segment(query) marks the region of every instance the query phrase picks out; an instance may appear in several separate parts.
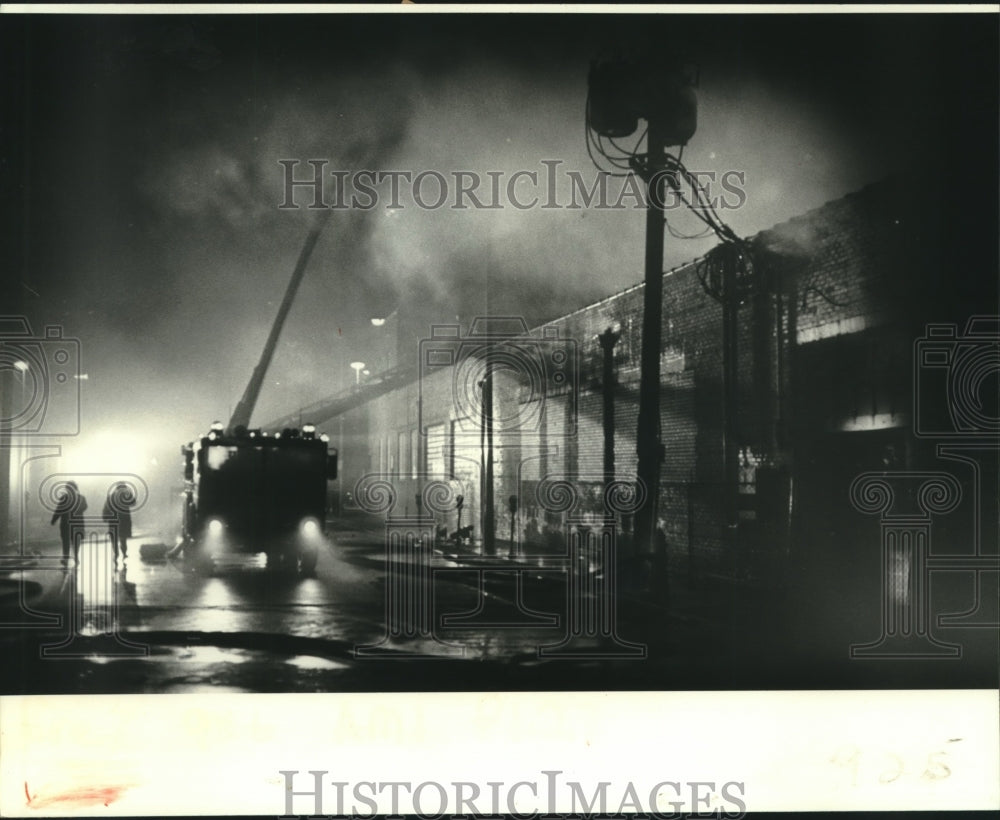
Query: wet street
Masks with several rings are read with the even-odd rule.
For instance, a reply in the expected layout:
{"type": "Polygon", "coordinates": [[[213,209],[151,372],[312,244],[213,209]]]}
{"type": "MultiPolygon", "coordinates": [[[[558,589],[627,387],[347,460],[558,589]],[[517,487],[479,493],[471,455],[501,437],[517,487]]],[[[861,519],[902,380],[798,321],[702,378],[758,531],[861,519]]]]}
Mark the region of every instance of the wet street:
{"type": "MultiPolygon", "coordinates": [[[[501,557],[484,563],[479,556],[434,550],[432,572],[401,561],[388,569],[384,533],[362,518],[333,526],[313,574],[269,570],[264,555],[218,555],[212,572],[196,571],[180,557],[166,557],[158,534],[133,539],[127,562],[114,566],[109,546],[84,543],[78,568],[61,569],[58,544],[34,547],[23,571],[5,573],[3,642],[21,653],[21,664],[5,666],[4,691],[145,691],[180,692],[205,690],[290,691],[362,688],[401,689],[516,686],[518,676],[528,685],[543,669],[640,667],[646,670],[677,654],[678,636],[666,630],[638,630],[628,599],[617,600],[614,615],[586,603],[569,607],[569,573],[564,563],[534,559],[528,564],[501,557]]],[[[600,589],[580,587],[581,600],[593,602],[600,589]]],[[[594,578],[594,567],[587,567],[575,580],[594,578]]]]}
{"type": "MultiPolygon", "coordinates": [[[[865,680],[906,684],[920,668],[912,664],[844,664],[847,636],[827,633],[818,641],[798,595],[740,593],[711,581],[693,585],[678,576],[659,586],[624,563],[611,579],[596,564],[576,567],[557,556],[511,560],[504,552],[488,560],[470,550],[438,545],[423,564],[404,548],[387,553],[385,532],[372,520],[359,517],[332,522],[314,574],[268,570],[263,555],[219,555],[213,571],[194,571],[180,556],[167,558],[160,534],[149,533],[132,540],[127,564],[115,567],[108,545],[84,544],[77,569],[61,569],[58,544],[37,545],[26,559],[4,556],[1,644],[6,660],[0,681],[4,693],[263,691],[400,691],[510,689],[740,688],[745,686],[866,685],[865,680]]],[[[928,683],[951,673],[950,664],[928,665],[928,683]]]]}

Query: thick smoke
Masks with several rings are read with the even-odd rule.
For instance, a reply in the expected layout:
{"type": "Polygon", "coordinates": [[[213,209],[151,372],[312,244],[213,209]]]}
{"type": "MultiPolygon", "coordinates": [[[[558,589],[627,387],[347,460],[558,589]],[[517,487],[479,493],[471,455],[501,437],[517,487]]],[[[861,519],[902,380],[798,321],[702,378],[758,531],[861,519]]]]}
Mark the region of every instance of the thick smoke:
{"type": "MultiPolygon", "coordinates": [[[[572,34],[562,20],[537,25],[529,18],[499,30],[497,19],[456,19],[404,30],[374,18],[281,20],[179,19],[83,21],[62,34],[73,61],[61,66],[54,41],[45,62],[50,88],[37,79],[32,104],[58,112],[34,120],[52,158],[34,168],[39,214],[50,215],[53,237],[35,258],[30,280],[45,314],[82,340],[93,416],[115,424],[166,411],[177,425],[195,430],[231,411],[254,368],[314,214],[308,210],[279,210],[284,195],[281,159],[327,159],[329,169],[502,173],[544,170],[545,159],[592,182],[594,172],[585,148],[583,121],[588,60],[606,39],[607,22],[579,19],[572,34]]],[[[637,209],[386,210],[382,202],[372,211],[337,211],[327,223],[293,307],[254,418],[260,423],[333,393],[355,377],[348,363],[365,359],[380,342],[368,319],[399,308],[410,314],[409,331],[489,312],[522,314],[534,325],[641,281],[645,218],[637,209]]],[[[738,234],[749,235],[883,177],[895,160],[892,97],[875,88],[856,105],[858,72],[848,75],[849,93],[830,89],[836,66],[811,66],[812,38],[787,57],[766,39],[757,44],[743,25],[712,22],[690,28],[702,44],[699,129],[683,157],[690,169],[744,174],[745,206],[722,214],[738,234]]],[[[665,265],[671,267],[707,252],[714,239],[682,240],[668,236],[665,265]]],[[[696,233],[702,225],[687,212],[667,214],[676,232],[696,233]]],[[[643,26],[653,47],[681,23],[665,21],[643,26]]],[[[632,19],[618,24],[618,35],[636,32],[632,19]]],[[[908,67],[915,59],[903,53],[896,61],[908,67]]]]}

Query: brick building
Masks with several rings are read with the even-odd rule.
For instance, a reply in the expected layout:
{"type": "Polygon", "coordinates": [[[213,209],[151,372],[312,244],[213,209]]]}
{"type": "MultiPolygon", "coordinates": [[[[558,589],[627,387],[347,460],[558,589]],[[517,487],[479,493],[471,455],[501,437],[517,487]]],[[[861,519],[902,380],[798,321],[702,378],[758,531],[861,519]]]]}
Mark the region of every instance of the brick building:
{"type": "MultiPolygon", "coordinates": [[[[927,204],[920,176],[887,179],[756,235],[736,317],[736,407],[725,406],[722,305],[715,293],[724,248],[664,273],[661,369],[661,432],[665,449],[657,509],[672,569],[700,575],[772,580],[780,577],[792,554],[830,548],[847,507],[847,489],[854,474],[887,463],[911,467],[929,456],[912,434],[913,382],[912,349],[928,322],[959,322],[995,303],[995,282],[963,239],[954,210],[927,204]],[[725,430],[735,430],[727,469],[725,430]]],[[[465,501],[462,511],[438,516],[439,529],[447,534],[471,524],[474,544],[484,536],[485,459],[492,445],[492,495],[498,551],[506,551],[513,526],[515,547],[523,550],[534,537],[566,531],[567,518],[602,514],[606,432],[613,432],[614,476],[625,483],[634,476],[643,288],[640,284],[527,331],[498,318],[464,326],[439,325],[430,337],[412,345],[387,375],[316,408],[315,420],[324,424],[340,451],[341,475],[333,506],[350,507],[360,478],[379,473],[396,488],[398,514],[418,513],[418,495],[429,481],[446,480],[465,501]],[[608,329],[619,335],[613,349],[613,431],[605,429],[604,353],[598,337],[608,329]],[[487,338],[495,339],[492,416],[487,420],[482,399],[487,338]],[[567,510],[551,499],[565,480],[576,492],[575,508],[567,510]],[[513,520],[508,502],[512,495],[518,500],[513,520]]],[[[620,514],[618,525],[628,533],[629,515],[620,514]]]]}

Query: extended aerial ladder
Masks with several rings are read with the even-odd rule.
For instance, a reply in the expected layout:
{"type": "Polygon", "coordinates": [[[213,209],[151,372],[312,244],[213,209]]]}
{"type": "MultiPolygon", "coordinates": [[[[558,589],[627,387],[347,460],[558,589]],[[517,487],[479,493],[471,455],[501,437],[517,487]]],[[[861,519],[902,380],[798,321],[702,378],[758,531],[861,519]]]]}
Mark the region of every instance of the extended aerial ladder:
{"type": "Polygon", "coordinates": [[[323,229],[332,212],[328,208],[319,215],[309,233],[300,254],[259,361],[254,370],[242,396],[232,413],[226,432],[233,435],[238,428],[248,428],[268,369],[277,346],[281,331],[296,295],[314,248],[323,229]]]}

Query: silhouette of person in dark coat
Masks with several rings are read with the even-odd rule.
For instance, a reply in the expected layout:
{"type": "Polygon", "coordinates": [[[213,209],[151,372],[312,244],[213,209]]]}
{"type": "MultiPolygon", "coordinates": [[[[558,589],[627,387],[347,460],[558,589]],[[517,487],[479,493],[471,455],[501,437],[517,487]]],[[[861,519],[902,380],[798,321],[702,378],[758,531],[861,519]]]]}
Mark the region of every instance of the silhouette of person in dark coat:
{"type": "Polygon", "coordinates": [[[102,517],[109,527],[109,533],[116,563],[119,556],[119,545],[123,562],[127,559],[128,538],[132,536],[132,525],[131,510],[135,503],[135,493],[132,487],[124,482],[118,482],[110,488],[102,513],[102,517]]]}
{"type": "MultiPolygon", "coordinates": [[[[58,520],[62,547],[62,556],[64,565],[68,564],[71,534],[71,520],[80,520],[87,508],[86,498],[80,493],[77,483],[69,480],[64,487],[58,499],[56,508],[51,520],[50,524],[54,525],[58,520]]],[[[78,564],[79,558],[79,539],[74,544],[74,559],[78,564]]]]}

